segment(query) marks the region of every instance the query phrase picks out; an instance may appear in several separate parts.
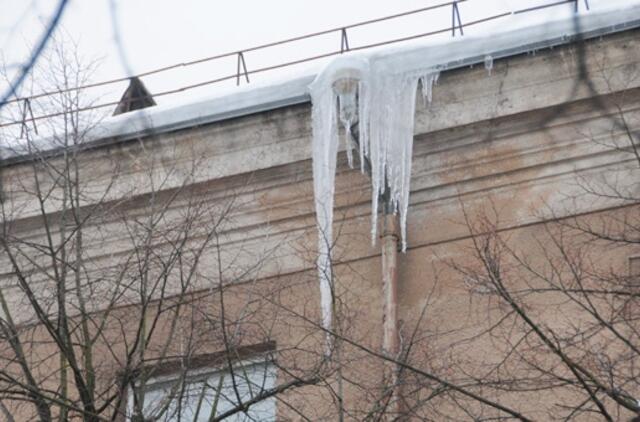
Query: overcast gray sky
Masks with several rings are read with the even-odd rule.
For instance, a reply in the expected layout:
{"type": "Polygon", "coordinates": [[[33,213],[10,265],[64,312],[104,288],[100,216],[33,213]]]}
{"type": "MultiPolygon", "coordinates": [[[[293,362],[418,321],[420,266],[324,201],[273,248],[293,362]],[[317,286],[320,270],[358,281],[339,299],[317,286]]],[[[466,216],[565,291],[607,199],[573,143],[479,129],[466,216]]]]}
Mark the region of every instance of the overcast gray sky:
{"type": "MultiPolygon", "coordinates": [[[[67,37],[78,41],[81,54],[89,59],[100,58],[101,64],[93,78],[97,80],[112,79],[180,62],[187,61],[317,31],[348,25],[352,23],[446,2],[448,0],[403,0],[399,1],[365,0],[229,0],[225,1],[203,0],[71,0],[62,20],[62,30],[67,37]],[[119,50],[116,33],[121,41],[119,50]]],[[[9,65],[22,62],[42,30],[42,23],[48,20],[57,0],[0,0],[0,47],[3,61],[9,65]]],[[[349,35],[350,46],[354,46],[448,27],[451,22],[451,7],[353,30],[349,35]]],[[[225,61],[184,68],[143,79],[152,93],[199,82],[235,72],[236,58],[225,61]]],[[[249,68],[270,65],[336,49],[340,44],[339,33],[258,53],[247,53],[246,60],[249,68]]],[[[463,22],[502,12],[552,1],[548,0],[469,0],[459,5],[463,22]]],[[[176,97],[163,97],[157,101],[161,104],[210,95],[220,88],[216,86],[207,86],[176,97]]],[[[466,29],[467,34],[479,34],[498,22],[466,29]]],[[[125,89],[126,84],[111,87],[108,92],[111,100],[125,89]]],[[[252,75],[252,81],[269,80],[274,74],[252,75]]],[[[593,7],[607,0],[589,0],[593,7]]],[[[280,71],[278,78],[290,71],[280,71]]]]}

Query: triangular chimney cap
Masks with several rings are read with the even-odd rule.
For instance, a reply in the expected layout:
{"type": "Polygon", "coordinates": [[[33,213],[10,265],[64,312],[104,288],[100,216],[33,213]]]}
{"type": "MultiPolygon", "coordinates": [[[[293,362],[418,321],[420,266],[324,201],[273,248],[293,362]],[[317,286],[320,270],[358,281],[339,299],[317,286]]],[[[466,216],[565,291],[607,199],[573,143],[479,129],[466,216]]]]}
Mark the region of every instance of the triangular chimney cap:
{"type": "Polygon", "coordinates": [[[138,77],[131,77],[129,85],[119,102],[113,114],[113,116],[148,107],[155,106],[156,104],[152,96],[138,77]]]}

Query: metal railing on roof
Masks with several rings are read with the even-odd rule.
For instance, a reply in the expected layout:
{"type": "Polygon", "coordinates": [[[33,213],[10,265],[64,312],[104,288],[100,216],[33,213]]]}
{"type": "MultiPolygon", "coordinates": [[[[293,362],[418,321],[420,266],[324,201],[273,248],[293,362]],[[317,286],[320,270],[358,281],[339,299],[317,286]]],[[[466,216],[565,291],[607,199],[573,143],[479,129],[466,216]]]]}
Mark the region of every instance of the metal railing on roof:
{"type": "Polygon", "coordinates": [[[255,46],[245,49],[211,56],[191,61],[174,64],[151,70],[129,77],[124,77],[57,90],[47,91],[6,101],[2,106],[9,104],[22,103],[20,109],[21,119],[0,123],[0,128],[21,125],[21,138],[29,129],[28,124],[33,125],[33,130],[37,133],[37,122],[71,113],[76,113],[117,106],[121,101],[111,101],[63,111],[34,115],[32,105],[34,100],[61,94],[125,82],[134,77],[142,78],[172,70],[228,58],[237,57],[236,71],[224,76],[155,93],[153,98],[166,96],[234,79],[239,86],[242,79],[250,84],[250,76],[346,53],[352,51],[357,51],[404,42],[451,32],[451,36],[464,35],[464,29],[483,23],[500,19],[509,16],[567,4],[573,4],[577,13],[581,2],[588,11],[589,7],[588,0],[560,0],[538,6],[500,13],[469,21],[463,21],[460,12],[459,5],[471,0],[453,0],[435,5],[364,21],[341,27],[326,30],[255,46]],[[356,28],[444,8],[451,8],[451,24],[445,28],[358,46],[349,45],[349,30],[356,28]],[[340,48],[335,50],[273,65],[250,69],[245,59],[246,53],[267,49],[307,39],[328,35],[335,33],[340,41],[340,48]]]}

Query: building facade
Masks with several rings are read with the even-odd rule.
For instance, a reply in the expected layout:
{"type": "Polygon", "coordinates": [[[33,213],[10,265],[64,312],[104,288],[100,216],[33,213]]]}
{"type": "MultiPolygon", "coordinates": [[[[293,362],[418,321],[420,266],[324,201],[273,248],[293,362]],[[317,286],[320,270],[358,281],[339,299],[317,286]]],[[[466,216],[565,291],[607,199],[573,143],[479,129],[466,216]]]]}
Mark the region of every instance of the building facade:
{"type": "Polygon", "coordinates": [[[55,149],[33,142],[32,150],[5,158],[2,166],[3,212],[2,296],[1,409],[7,420],[302,420],[488,420],[495,418],[530,420],[629,420],[640,410],[637,274],[639,228],[638,214],[640,38],[632,23],[528,53],[497,55],[490,67],[465,65],[442,70],[430,104],[417,101],[406,253],[399,253],[395,215],[379,219],[381,238],[371,242],[371,184],[367,174],[349,168],[345,152],[338,154],[331,253],[332,326],[322,326],[316,262],[318,236],[313,196],[311,103],[299,90],[312,82],[307,78],[176,109],[140,110],[114,117],[101,138],[85,142],[86,133],[67,126],[55,128],[55,149]]]}

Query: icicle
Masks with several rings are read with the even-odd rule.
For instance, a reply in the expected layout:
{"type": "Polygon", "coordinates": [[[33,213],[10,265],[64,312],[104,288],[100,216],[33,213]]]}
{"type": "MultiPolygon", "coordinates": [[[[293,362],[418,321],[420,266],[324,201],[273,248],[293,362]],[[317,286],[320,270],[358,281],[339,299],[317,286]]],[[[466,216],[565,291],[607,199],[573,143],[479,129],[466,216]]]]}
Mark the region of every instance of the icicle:
{"type": "Polygon", "coordinates": [[[345,131],[345,146],[347,154],[349,166],[353,169],[353,147],[354,147],[352,139],[351,128],[357,120],[357,104],[356,97],[359,81],[355,79],[348,79],[346,78],[335,81],[333,87],[338,96],[339,112],[339,117],[345,131]]]}
{"type": "MultiPolygon", "coordinates": [[[[337,104],[339,93],[336,92],[335,82],[342,80],[361,80],[366,62],[347,57],[341,57],[316,78],[310,88],[313,106],[312,115],[313,144],[312,149],[313,165],[314,199],[318,230],[318,252],[317,265],[319,277],[320,287],[322,322],[323,327],[328,330],[332,330],[333,288],[333,275],[331,265],[332,230],[336,164],[338,148],[338,119],[344,118],[348,122],[355,118],[354,114],[355,105],[350,103],[349,94],[353,89],[343,92],[340,118],[337,112],[337,104]]],[[[328,332],[326,354],[330,353],[332,341],[328,332]]],[[[353,103],[355,103],[355,93],[353,93],[353,103]]]]}
{"type": "Polygon", "coordinates": [[[440,75],[436,72],[426,72],[421,75],[410,74],[404,75],[392,74],[386,77],[385,89],[380,92],[382,96],[391,96],[392,100],[389,104],[391,110],[388,114],[388,123],[383,123],[384,115],[370,117],[372,126],[381,125],[381,131],[384,136],[385,149],[387,153],[386,164],[381,173],[379,183],[384,191],[385,179],[389,183],[391,204],[395,213],[399,214],[401,231],[402,249],[406,251],[406,222],[409,199],[412,156],[414,128],[415,107],[418,79],[423,81],[423,92],[425,100],[430,102],[432,98],[432,87],[440,75]]]}
{"type": "Polygon", "coordinates": [[[493,67],[493,57],[490,55],[486,55],[484,59],[484,64],[485,68],[487,71],[489,76],[491,76],[492,71],[493,67]]]}
{"type": "MultiPolygon", "coordinates": [[[[365,157],[369,155],[368,143],[366,141],[368,138],[368,125],[366,122],[360,121],[359,130],[359,154],[361,170],[362,174],[365,174],[366,170],[365,165],[365,157]]],[[[358,92],[359,96],[358,107],[358,117],[367,116],[368,110],[367,104],[365,100],[368,96],[366,84],[364,81],[360,81],[358,85],[358,92]]]]}
{"type": "Polygon", "coordinates": [[[333,205],[335,174],[338,145],[337,126],[337,119],[335,107],[337,97],[333,90],[320,87],[312,87],[312,95],[317,106],[313,107],[312,115],[313,135],[313,171],[316,215],[318,230],[318,252],[317,265],[320,283],[321,306],[323,327],[331,330],[333,301],[332,286],[332,273],[330,251],[332,240],[333,205]]]}
{"type": "Polygon", "coordinates": [[[420,80],[422,88],[422,93],[425,106],[431,104],[432,100],[433,90],[433,86],[436,85],[439,78],[440,72],[433,72],[435,73],[430,73],[420,77],[420,80]]]}
{"type": "Polygon", "coordinates": [[[389,187],[388,195],[392,211],[399,214],[401,230],[402,248],[406,251],[406,221],[409,199],[416,95],[419,80],[421,82],[424,101],[428,104],[432,101],[432,90],[439,77],[439,72],[431,70],[420,72],[397,73],[382,66],[372,67],[371,88],[373,94],[364,98],[369,106],[367,114],[360,116],[361,128],[365,121],[368,125],[368,137],[362,140],[369,146],[370,152],[369,156],[372,168],[372,224],[371,228],[372,242],[375,243],[377,235],[377,219],[379,196],[385,193],[385,188],[389,187]]]}

